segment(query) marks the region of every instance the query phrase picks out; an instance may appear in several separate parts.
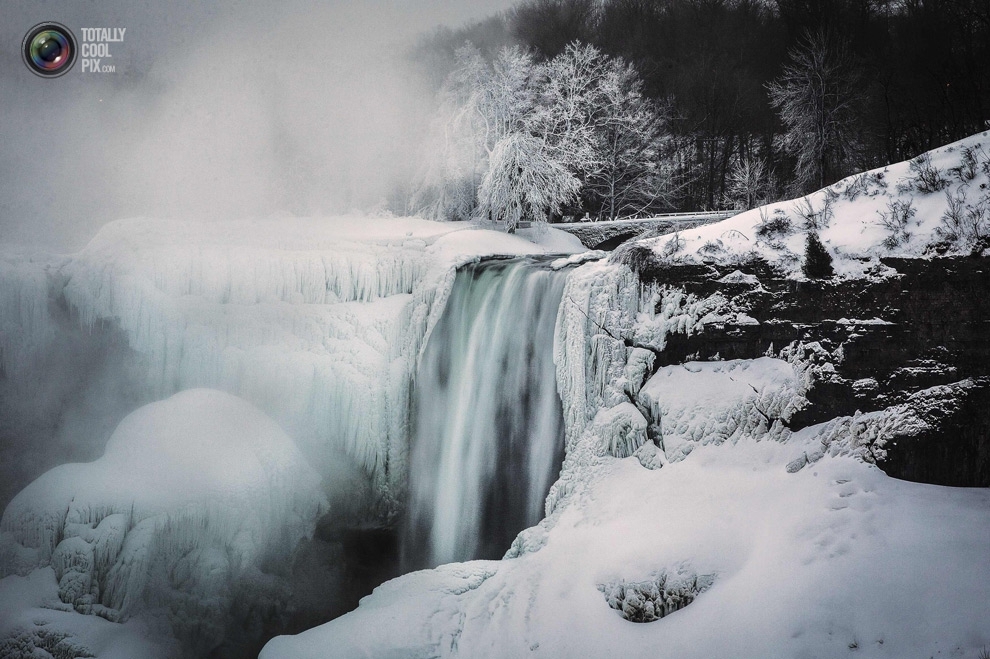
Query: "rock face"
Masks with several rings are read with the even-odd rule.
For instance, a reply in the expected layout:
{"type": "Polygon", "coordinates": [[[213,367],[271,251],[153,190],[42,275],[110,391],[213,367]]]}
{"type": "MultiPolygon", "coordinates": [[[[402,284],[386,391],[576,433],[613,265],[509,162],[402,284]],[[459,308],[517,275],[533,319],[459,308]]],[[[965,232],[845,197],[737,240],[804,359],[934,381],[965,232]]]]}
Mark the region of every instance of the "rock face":
{"type": "Polygon", "coordinates": [[[661,360],[668,365],[692,359],[751,359],[798,345],[819,374],[807,396],[811,404],[793,416],[789,427],[794,430],[842,416],[905,404],[920,420],[910,435],[897,436],[886,446],[886,458],[878,463],[891,476],[921,482],[957,486],[990,486],[990,343],[987,339],[990,321],[990,262],[987,258],[955,257],[924,259],[882,258],[867,278],[854,280],[790,280],[760,260],[733,265],[665,265],[649,255],[632,252],[620,257],[638,272],[641,281],[679,287],[701,298],[722,294],[727,299],[725,322],[707,324],[703,332],[670,335],[661,360]]]}

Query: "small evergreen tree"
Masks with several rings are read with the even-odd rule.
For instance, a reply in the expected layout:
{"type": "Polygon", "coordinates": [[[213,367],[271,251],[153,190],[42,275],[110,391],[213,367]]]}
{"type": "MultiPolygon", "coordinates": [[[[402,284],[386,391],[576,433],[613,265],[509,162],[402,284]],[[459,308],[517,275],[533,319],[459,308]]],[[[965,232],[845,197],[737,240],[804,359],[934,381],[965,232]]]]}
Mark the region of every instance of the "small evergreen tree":
{"type": "Polygon", "coordinates": [[[814,279],[831,278],[834,274],[834,270],[832,266],[832,258],[820,239],[817,233],[813,231],[809,231],[807,235],[805,258],[803,266],[803,271],[806,277],[814,279]]]}

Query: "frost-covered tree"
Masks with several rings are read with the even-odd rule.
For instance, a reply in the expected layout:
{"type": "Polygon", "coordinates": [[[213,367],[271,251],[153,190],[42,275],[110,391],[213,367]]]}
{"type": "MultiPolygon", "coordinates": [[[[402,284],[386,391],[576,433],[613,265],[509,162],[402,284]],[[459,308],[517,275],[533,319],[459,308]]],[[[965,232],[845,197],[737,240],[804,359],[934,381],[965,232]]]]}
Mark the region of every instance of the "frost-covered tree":
{"type": "Polygon", "coordinates": [[[610,219],[639,212],[662,200],[667,187],[659,163],[659,144],[667,116],[662,107],[643,98],[638,74],[633,66],[619,58],[610,57],[593,46],[575,42],[568,45],[563,52],[545,65],[546,80],[530,124],[531,133],[543,140],[552,156],[563,164],[581,181],[583,199],[599,211],[600,216],[610,219]]]}
{"type": "Polygon", "coordinates": [[[642,97],[640,78],[632,65],[617,58],[610,58],[604,66],[603,76],[597,81],[598,93],[593,98],[599,105],[594,110],[595,117],[593,147],[594,151],[593,164],[585,179],[585,193],[600,204],[600,216],[607,219],[615,219],[619,216],[637,214],[664,200],[667,187],[660,164],[659,153],[661,133],[667,121],[666,110],[642,97]]]}
{"type": "Polygon", "coordinates": [[[554,158],[583,179],[585,174],[599,166],[595,132],[601,127],[601,111],[605,103],[600,82],[607,74],[610,59],[595,47],[574,42],[568,45],[564,51],[545,65],[545,81],[542,86],[538,104],[528,123],[530,131],[543,142],[554,158]]]}
{"type": "Polygon", "coordinates": [[[434,149],[414,209],[431,217],[457,219],[472,217],[505,222],[510,231],[523,217],[540,222],[577,205],[608,218],[634,214],[657,204],[668,186],[659,164],[659,144],[666,116],[642,95],[638,74],[629,63],[608,56],[592,46],[572,43],[559,55],[543,65],[536,64],[531,55],[516,48],[503,49],[488,63],[477,50],[469,47],[457,51],[457,66],[443,85],[434,149]]]}
{"type": "Polygon", "coordinates": [[[778,146],[796,158],[794,186],[802,192],[821,187],[845,174],[861,146],[856,133],[862,99],[859,76],[845,47],[822,30],[809,36],[789,53],[790,63],[784,69],[783,74],[768,86],[771,104],[778,112],[787,130],[778,141],[778,146]]]}
{"type": "Polygon", "coordinates": [[[726,200],[736,208],[750,209],[761,203],[769,193],[771,186],[770,177],[764,160],[758,157],[748,156],[736,161],[729,172],[727,181],[726,200]]]}
{"type": "Polygon", "coordinates": [[[580,186],[578,179],[560,161],[556,160],[544,141],[522,132],[513,132],[500,139],[491,153],[490,165],[479,190],[479,210],[481,214],[497,222],[504,222],[507,232],[514,232],[520,221],[525,217],[537,222],[546,222],[551,214],[559,213],[563,205],[575,199],[580,186]]]}
{"type": "Polygon", "coordinates": [[[527,119],[533,112],[542,75],[541,67],[536,66],[531,55],[517,47],[502,49],[491,63],[489,75],[481,82],[481,98],[476,109],[479,121],[484,127],[483,147],[488,157],[497,143],[511,133],[524,130],[527,119]]]}
{"type": "Polygon", "coordinates": [[[478,49],[469,44],[455,51],[455,67],[447,77],[440,91],[437,115],[432,127],[432,135],[425,159],[425,165],[411,202],[412,210],[432,219],[464,220],[471,216],[476,206],[477,188],[480,181],[484,134],[484,128],[479,121],[479,107],[484,103],[483,94],[489,75],[488,65],[478,49]]]}
{"type": "Polygon", "coordinates": [[[490,157],[497,143],[510,133],[521,130],[526,117],[531,113],[536,95],[535,88],[539,72],[530,55],[517,48],[505,48],[489,63],[478,50],[468,44],[455,53],[455,68],[447,78],[440,92],[440,105],[427,159],[427,168],[413,202],[414,210],[434,219],[468,219],[476,214],[478,202],[478,188],[489,167],[490,157]]]}

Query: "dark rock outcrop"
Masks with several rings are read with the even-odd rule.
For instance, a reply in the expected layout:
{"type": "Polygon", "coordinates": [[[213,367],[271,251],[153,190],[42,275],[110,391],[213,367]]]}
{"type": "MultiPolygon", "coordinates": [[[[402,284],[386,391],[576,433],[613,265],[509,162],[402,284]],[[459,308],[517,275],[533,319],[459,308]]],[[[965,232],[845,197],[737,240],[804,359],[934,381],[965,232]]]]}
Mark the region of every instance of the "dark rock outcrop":
{"type": "Polygon", "coordinates": [[[826,377],[818,378],[808,396],[810,404],[790,421],[795,429],[863,411],[879,410],[908,402],[920,391],[976,378],[974,386],[958,387],[958,402],[941,401],[928,411],[930,430],[889,443],[886,460],[879,464],[891,476],[922,482],[961,486],[990,486],[990,380],[990,311],[990,259],[969,257],[918,259],[887,258],[866,279],[793,280],[761,260],[729,266],[712,264],[675,265],[630,248],[617,257],[635,269],[643,281],[680,287],[700,297],[721,293],[742,321],[708,324],[700,335],[670,335],[661,361],[669,364],[694,359],[752,359],[796,345],[817,343],[816,358],[829,363],[826,377]]]}

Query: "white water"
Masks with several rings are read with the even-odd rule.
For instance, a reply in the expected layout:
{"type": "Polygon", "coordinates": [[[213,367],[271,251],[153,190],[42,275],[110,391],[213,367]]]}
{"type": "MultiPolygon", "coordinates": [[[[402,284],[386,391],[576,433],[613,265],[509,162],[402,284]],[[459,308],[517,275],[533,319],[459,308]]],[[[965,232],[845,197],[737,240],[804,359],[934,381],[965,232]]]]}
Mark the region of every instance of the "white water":
{"type": "Polygon", "coordinates": [[[518,532],[542,519],[546,494],[558,472],[563,448],[563,422],[556,382],[553,351],[555,321],[567,272],[554,272],[531,260],[478,263],[461,269],[442,319],[434,330],[420,364],[415,387],[415,431],[411,456],[409,528],[406,557],[414,563],[434,565],[477,558],[501,558],[518,532]]]}

